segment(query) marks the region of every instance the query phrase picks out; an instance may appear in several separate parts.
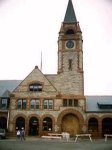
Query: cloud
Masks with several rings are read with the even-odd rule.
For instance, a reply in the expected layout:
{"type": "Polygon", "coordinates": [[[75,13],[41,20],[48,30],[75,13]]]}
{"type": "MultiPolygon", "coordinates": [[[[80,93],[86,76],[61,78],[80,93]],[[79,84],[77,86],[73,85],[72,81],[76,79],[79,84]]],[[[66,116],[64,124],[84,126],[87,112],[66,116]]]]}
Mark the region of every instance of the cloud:
{"type": "Polygon", "coordinates": [[[0,4],[6,2],[8,0],[0,0],[0,4]]]}
{"type": "Polygon", "coordinates": [[[8,1],[9,0],[0,0],[0,7],[8,1]]]}
{"type": "Polygon", "coordinates": [[[106,0],[107,2],[111,2],[112,4],[112,0],[106,0]]]}

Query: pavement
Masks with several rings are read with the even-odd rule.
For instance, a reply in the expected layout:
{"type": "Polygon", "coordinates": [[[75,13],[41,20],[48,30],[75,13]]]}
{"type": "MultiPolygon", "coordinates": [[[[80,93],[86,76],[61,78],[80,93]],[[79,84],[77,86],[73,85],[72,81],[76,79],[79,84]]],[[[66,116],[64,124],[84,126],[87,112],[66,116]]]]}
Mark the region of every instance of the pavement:
{"type": "Polygon", "coordinates": [[[112,150],[112,139],[110,139],[106,142],[105,143],[104,139],[95,139],[91,142],[90,140],[86,139],[79,139],[75,144],[74,139],[70,139],[67,143],[67,141],[63,139],[62,140],[58,139],[45,139],[34,137],[26,137],[26,140],[24,141],[17,140],[16,138],[12,138],[3,140],[0,140],[0,150],[112,150]]]}

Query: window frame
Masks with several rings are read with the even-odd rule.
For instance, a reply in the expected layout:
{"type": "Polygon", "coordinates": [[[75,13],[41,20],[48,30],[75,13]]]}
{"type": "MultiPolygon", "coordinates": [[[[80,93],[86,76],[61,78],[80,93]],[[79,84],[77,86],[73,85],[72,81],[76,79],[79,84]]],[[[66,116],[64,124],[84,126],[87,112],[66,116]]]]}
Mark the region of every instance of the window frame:
{"type": "Polygon", "coordinates": [[[30,84],[29,85],[29,91],[32,92],[42,92],[43,86],[41,83],[32,83],[30,84]]]}
{"type": "Polygon", "coordinates": [[[40,100],[38,99],[31,99],[30,104],[30,109],[40,109],[40,100]],[[32,101],[33,103],[35,105],[32,105],[32,101]],[[38,106],[37,104],[38,102],[38,106]],[[32,108],[32,106],[33,106],[33,107],[32,108]]]}
{"type": "Polygon", "coordinates": [[[78,100],[76,99],[63,99],[63,107],[78,107],[78,100]]]}
{"type": "Polygon", "coordinates": [[[7,109],[8,107],[8,99],[6,98],[1,98],[1,108],[3,109],[7,109]],[[3,102],[4,101],[6,102],[3,102]]]}
{"type": "Polygon", "coordinates": [[[52,99],[44,99],[43,102],[43,109],[48,110],[53,110],[54,103],[52,99]],[[51,104],[50,105],[50,103],[51,103],[51,104]]]}
{"type": "Polygon", "coordinates": [[[24,111],[27,107],[27,100],[25,99],[18,99],[17,102],[17,109],[24,109],[24,111]]]}
{"type": "Polygon", "coordinates": [[[73,61],[74,60],[70,59],[68,61],[68,69],[71,70],[72,70],[72,65],[73,61]]]}

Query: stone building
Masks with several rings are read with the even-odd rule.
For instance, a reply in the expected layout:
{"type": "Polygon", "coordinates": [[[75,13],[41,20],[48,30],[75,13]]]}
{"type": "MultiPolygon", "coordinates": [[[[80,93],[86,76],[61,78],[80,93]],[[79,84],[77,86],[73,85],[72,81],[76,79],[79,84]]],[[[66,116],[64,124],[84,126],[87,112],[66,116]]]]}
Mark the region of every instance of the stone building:
{"type": "Polygon", "coordinates": [[[67,8],[65,15],[64,20],[61,25],[59,32],[58,41],[58,67],[57,74],[53,74],[47,75],[48,74],[43,74],[41,70],[36,66],[28,76],[22,81],[15,80],[9,81],[0,81],[0,109],[0,127],[7,128],[11,135],[15,135],[17,129],[25,128],[26,135],[39,136],[48,134],[48,132],[69,132],[71,136],[75,136],[75,134],[79,133],[88,132],[92,133],[96,137],[101,137],[105,133],[112,133],[112,96],[84,96],[84,82],[83,59],[83,43],[82,34],[79,23],[77,20],[73,6],[72,2],[73,1],[69,0],[67,8]]]}

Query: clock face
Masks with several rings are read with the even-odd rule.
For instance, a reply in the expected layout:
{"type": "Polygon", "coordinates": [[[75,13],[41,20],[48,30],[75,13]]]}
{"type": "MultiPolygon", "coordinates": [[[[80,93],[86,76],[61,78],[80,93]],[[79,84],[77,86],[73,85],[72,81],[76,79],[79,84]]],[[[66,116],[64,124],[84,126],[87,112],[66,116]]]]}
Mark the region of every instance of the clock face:
{"type": "Polygon", "coordinates": [[[70,41],[67,41],[66,46],[68,48],[73,48],[74,46],[74,42],[72,40],[68,40],[70,41]]]}

